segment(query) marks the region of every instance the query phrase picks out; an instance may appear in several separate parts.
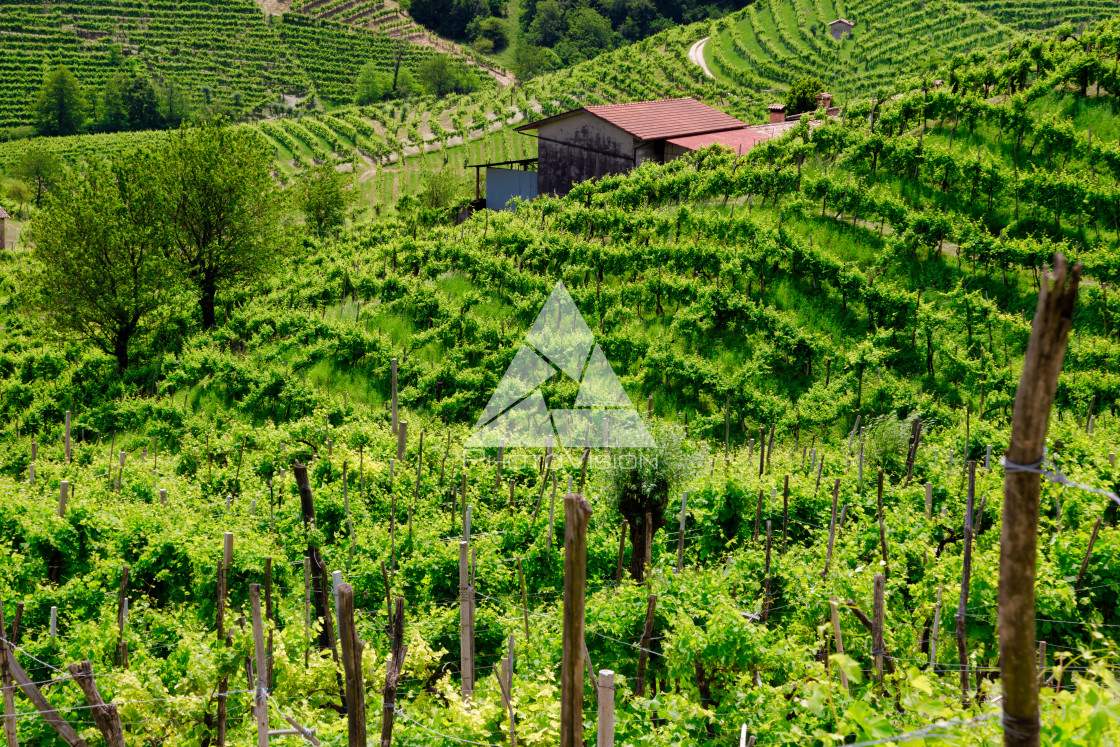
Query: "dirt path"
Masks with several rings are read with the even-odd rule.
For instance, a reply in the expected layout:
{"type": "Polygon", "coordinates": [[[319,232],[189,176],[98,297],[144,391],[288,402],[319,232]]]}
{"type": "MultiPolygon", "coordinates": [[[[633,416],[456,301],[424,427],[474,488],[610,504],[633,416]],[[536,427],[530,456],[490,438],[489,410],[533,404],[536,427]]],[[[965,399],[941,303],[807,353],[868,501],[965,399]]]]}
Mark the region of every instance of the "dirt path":
{"type": "Polygon", "coordinates": [[[692,62],[701,68],[705,75],[711,79],[715,79],[714,75],[708,67],[704,57],[704,51],[707,43],[711,37],[706,37],[693,44],[689,51],[689,57],[692,62]]]}

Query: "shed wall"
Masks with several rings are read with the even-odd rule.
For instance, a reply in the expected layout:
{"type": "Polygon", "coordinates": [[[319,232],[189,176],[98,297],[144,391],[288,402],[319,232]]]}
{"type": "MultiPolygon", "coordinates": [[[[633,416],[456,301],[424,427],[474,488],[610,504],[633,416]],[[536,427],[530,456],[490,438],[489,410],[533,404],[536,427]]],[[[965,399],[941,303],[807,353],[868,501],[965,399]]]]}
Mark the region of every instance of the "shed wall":
{"type": "Polygon", "coordinates": [[[588,113],[578,113],[558,120],[542,124],[538,130],[538,187],[541,194],[566,195],[573,185],[586,180],[630,171],[635,165],[635,147],[632,135],[588,113]]]}

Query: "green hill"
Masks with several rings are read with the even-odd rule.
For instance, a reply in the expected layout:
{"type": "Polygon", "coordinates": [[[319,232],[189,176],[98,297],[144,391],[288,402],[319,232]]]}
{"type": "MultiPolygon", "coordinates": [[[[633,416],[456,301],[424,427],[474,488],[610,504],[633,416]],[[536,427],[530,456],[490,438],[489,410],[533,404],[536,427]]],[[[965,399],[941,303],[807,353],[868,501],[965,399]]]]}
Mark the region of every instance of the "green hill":
{"type": "MultiPolygon", "coordinates": [[[[1071,39],[1061,33],[1017,38],[923,77],[894,80],[891,98],[849,100],[842,118],[800,126],[742,156],[718,148],[578,186],[564,199],[542,198],[511,212],[477,214],[461,226],[408,200],[397,214],[320,240],[295,227],[260,281],[235,285],[219,294],[215,328],[200,330],[196,297],[171,272],[159,279],[174,296],[139,333],[130,369],[71,334],[27,295],[26,272],[44,260],[25,247],[0,255],[0,497],[0,598],[23,606],[19,645],[43,671],[87,658],[128,724],[156,724],[166,744],[201,743],[215,736],[219,682],[227,682],[229,744],[249,743],[256,733],[245,662],[253,658],[252,636],[234,624],[228,645],[215,631],[219,577],[230,591],[224,621],[249,613],[249,583],[267,582],[272,602],[271,729],[288,715],[334,745],[346,739],[328,618],[305,628],[305,556],[320,556],[312,603],[332,612],[329,573],[338,570],[354,590],[371,734],[377,727],[388,651],[387,598],[406,600],[408,657],[396,699],[395,744],[501,744],[510,731],[497,675],[515,637],[514,711],[519,744],[556,744],[563,631],[565,485],[589,497],[586,654],[595,669],[614,670],[617,744],[730,745],[746,732],[759,744],[996,743],[1001,739],[997,611],[1004,502],[1000,467],[1040,286],[1055,251],[1085,265],[1047,439],[1047,464],[1085,487],[1117,491],[1120,393],[1120,154],[1113,21],[1071,39]],[[559,451],[546,473],[544,449],[469,452],[464,442],[558,281],[563,281],[630,398],[659,437],[662,474],[612,473],[598,454],[559,451]],[[470,505],[477,687],[468,705],[460,698],[459,540],[470,505]],[[961,623],[965,676],[954,637],[966,542],[972,567],[961,623]],[[393,372],[406,443],[390,431],[393,372]],[[879,642],[851,608],[882,617],[879,642]],[[237,537],[231,565],[221,572],[224,531],[237,537]],[[965,532],[970,463],[975,466],[971,535],[965,532]],[[74,460],[65,460],[62,427],[71,413],[74,460]],[[127,623],[118,629],[118,595],[132,597],[127,623]],[[76,491],[59,517],[60,481],[76,491]],[[847,653],[832,656],[838,628],[847,653]],[[301,496],[292,475],[308,475],[301,496]]],[[[1035,589],[1041,657],[1041,744],[1064,746],[1115,742],[1120,631],[1118,506],[1102,494],[1042,480],[1035,589]]],[[[681,29],[517,89],[516,110],[639,96],[674,85],[718,99],[721,85],[695,76],[679,43],[697,29],[681,29]]],[[[265,125],[315,139],[333,116],[339,133],[379,111],[360,110],[265,125]]],[[[47,695],[76,724],[86,701],[75,687],[59,683],[47,695]]],[[[542,385],[547,402],[572,402],[578,385],[560,376],[542,385]]],[[[437,103],[488,121],[476,102],[509,100],[492,93],[437,103]]],[[[597,691],[582,677],[585,739],[594,739],[597,691]]],[[[54,744],[41,720],[19,719],[23,744],[54,744]]],[[[757,107],[745,93],[728,107],[757,107]]]]}

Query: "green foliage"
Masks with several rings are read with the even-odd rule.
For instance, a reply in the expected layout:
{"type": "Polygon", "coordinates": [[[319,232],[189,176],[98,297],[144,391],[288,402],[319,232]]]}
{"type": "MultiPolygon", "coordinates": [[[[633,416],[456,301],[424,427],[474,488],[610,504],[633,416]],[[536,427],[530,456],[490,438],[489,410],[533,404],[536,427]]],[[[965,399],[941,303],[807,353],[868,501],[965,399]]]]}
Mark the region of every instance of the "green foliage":
{"type": "Polygon", "coordinates": [[[46,75],[33,108],[34,123],[39,135],[71,135],[77,133],[83,126],[85,119],[85,102],[78,82],[68,68],[64,66],[55,69],[46,75]]]}
{"type": "Polygon", "coordinates": [[[380,101],[393,93],[391,73],[383,70],[374,62],[366,62],[359,71],[355,86],[354,104],[359,105],[369,105],[380,101]]]}
{"type": "Polygon", "coordinates": [[[346,209],[350,199],[348,176],[327,163],[310,169],[301,176],[299,187],[298,202],[308,224],[316,236],[321,238],[343,226],[346,215],[346,209]]]}
{"type": "Polygon", "coordinates": [[[824,86],[819,79],[806,77],[797,80],[790,87],[787,93],[785,103],[788,114],[796,114],[815,110],[818,105],[816,95],[824,91],[824,86]]]}
{"type": "Polygon", "coordinates": [[[139,151],[124,155],[116,167],[95,162],[63,179],[43,210],[37,214],[30,230],[34,264],[30,274],[31,301],[46,314],[46,323],[75,334],[103,352],[114,357],[121,372],[129,367],[132,339],[151,330],[157,310],[171,299],[163,262],[166,257],[160,214],[162,209],[155,156],[139,151]]]}

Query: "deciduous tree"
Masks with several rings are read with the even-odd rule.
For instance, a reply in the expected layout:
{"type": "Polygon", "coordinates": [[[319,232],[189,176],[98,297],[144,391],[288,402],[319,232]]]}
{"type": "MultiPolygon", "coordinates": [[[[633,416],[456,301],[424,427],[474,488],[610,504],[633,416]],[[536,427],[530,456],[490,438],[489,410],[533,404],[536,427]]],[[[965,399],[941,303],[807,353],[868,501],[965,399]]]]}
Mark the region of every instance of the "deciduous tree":
{"type": "Polygon", "coordinates": [[[64,176],[43,210],[37,213],[29,228],[34,260],[30,283],[34,303],[40,307],[55,328],[77,334],[102,351],[114,357],[121,372],[129,367],[131,344],[136,335],[144,331],[168,293],[164,257],[164,232],[158,217],[162,212],[160,193],[156,187],[157,161],[151,153],[139,151],[124,155],[116,166],[94,160],[82,170],[64,176]]]}

